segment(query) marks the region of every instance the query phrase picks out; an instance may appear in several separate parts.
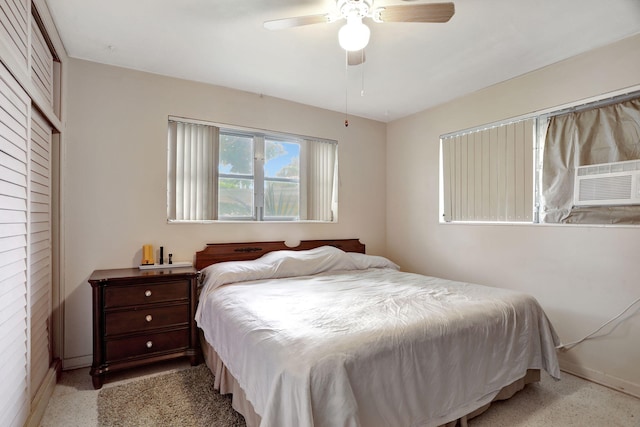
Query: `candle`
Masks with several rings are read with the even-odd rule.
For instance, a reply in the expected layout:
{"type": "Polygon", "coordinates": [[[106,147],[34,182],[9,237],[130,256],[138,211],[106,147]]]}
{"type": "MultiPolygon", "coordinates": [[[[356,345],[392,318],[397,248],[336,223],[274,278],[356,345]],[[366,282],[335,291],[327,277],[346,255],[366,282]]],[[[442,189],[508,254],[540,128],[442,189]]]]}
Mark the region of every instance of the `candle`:
{"type": "Polygon", "coordinates": [[[143,245],[142,254],[142,260],[141,264],[144,265],[154,265],[153,249],[152,245],[143,245]]]}

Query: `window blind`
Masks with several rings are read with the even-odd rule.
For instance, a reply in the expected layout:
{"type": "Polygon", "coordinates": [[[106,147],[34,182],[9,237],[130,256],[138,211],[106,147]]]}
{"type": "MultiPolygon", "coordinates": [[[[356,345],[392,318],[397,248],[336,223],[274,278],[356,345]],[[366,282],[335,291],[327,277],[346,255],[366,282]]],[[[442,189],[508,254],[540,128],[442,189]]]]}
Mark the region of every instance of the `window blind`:
{"type": "Polygon", "coordinates": [[[442,137],[443,218],[446,222],[459,221],[490,221],[531,222],[533,217],[534,144],[535,118],[523,120],[464,133],[442,137]]]}
{"type": "Polygon", "coordinates": [[[196,120],[169,118],[168,145],[168,185],[167,210],[169,219],[179,221],[202,221],[223,219],[268,220],[292,220],[335,221],[337,217],[338,191],[338,161],[337,142],[286,134],[272,133],[246,128],[219,126],[196,120]],[[275,159],[286,161],[291,169],[285,172],[284,164],[272,163],[275,159]],[[283,176],[269,175],[283,172],[283,176]]]}
{"type": "Polygon", "coordinates": [[[337,167],[338,163],[337,150],[337,144],[333,142],[314,140],[307,140],[306,157],[307,155],[307,189],[306,193],[307,201],[307,217],[315,220],[328,221],[335,221],[337,213],[337,167]]]}
{"type": "Polygon", "coordinates": [[[30,292],[30,346],[31,350],[30,361],[30,383],[32,400],[44,380],[52,361],[52,348],[50,340],[50,322],[52,306],[51,296],[52,278],[51,250],[51,174],[50,170],[52,130],[47,120],[36,110],[32,110],[31,120],[30,173],[29,230],[30,280],[29,284],[30,292]]]}
{"type": "Polygon", "coordinates": [[[170,148],[169,159],[169,186],[170,190],[169,217],[178,220],[204,220],[215,219],[217,214],[217,202],[215,185],[217,172],[218,143],[219,129],[213,126],[192,123],[170,122],[169,127],[170,148]]]}
{"type": "Polygon", "coordinates": [[[4,66],[0,66],[0,393],[3,397],[0,401],[0,426],[22,426],[29,415],[28,370],[28,300],[27,288],[28,268],[27,264],[28,190],[28,180],[29,158],[28,145],[30,100],[28,96],[13,79],[4,66]]]}

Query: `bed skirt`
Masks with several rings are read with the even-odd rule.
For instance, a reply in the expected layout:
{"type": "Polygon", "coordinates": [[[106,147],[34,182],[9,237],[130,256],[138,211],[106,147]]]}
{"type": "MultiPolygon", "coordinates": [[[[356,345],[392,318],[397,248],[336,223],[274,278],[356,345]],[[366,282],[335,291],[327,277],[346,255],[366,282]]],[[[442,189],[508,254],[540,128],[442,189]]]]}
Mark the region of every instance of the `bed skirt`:
{"type": "MultiPolygon", "coordinates": [[[[232,407],[244,417],[246,422],[247,427],[259,427],[261,418],[255,411],[252,404],[246,398],[245,393],[233,376],[229,372],[224,364],[220,359],[214,349],[201,337],[201,344],[206,364],[215,376],[214,388],[222,394],[232,394],[232,407]]],[[[504,387],[496,396],[493,401],[509,399],[517,392],[523,389],[526,384],[536,382],[540,380],[540,370],[534,369],[529,369],[523,377],[504,387]]],[[[485,405],[458,419],[445,424],[439,427],[454,427],[458,426],[467,427],[467,420],[471,419],[483,413],[490,407],[491,403],[485,405]]]]}

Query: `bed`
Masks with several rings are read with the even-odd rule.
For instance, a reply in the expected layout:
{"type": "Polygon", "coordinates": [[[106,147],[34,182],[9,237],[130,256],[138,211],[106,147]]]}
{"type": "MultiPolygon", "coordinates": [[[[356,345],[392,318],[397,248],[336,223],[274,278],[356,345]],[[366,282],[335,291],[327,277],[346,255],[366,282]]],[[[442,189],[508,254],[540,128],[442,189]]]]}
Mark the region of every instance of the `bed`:
{"type": "Polygon", "coordinates": [[[202,345],[207,365],[215,375],[215,386],[222,394],[233,393],[233,407],[245,417],[248,427],[322,427],[359,426],[363,427],[456,426],[486,410],[492,401],[508,398],[528,383],[539,380],[541,369],[558,380],[560,376],[555,349],[559,340],[541,307],[533,297],[515,291],[452,281],[399,271],[398,266],[384,257],[365,255],[365,247],[356,239],[302,241],[293,249],[280,242],[209,244],[196,254],[196,267],[201,273],[201,287],[196,321],[202,332],[202,345]]]}

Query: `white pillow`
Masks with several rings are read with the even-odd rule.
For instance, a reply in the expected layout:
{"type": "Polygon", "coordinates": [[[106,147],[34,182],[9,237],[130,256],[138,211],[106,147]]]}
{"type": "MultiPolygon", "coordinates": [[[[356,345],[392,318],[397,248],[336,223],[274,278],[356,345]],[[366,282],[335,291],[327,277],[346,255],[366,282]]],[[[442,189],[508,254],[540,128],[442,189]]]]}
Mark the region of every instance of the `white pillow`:
{"type": "Polygon", "coordinates": [[[329,271],[348,270],[355,270],[359,268],[358,263],[344,251],[330,246],[325,246],[315,249],[300,251],[287,250],[270,252],[255,260],[249,261],[232,261],[213,264],[201,270],[201,279],[204,287],[202,292],[203,296],[214,289],[225,284],[264,279],[300,276],[316,274],[329,271]]]}
{"type": "Polygon", "coordinates": [[[354,270],[359,268],[354,259],[345,252],[337,248],[330,246],[323,246],[314,249],[298,251],[291,250],[275,251],[262,256],[259,260],[263,262],[274,266],[276,270],[276,277],[292,277],[296,276],[316,274],[328,271],[345,270],[354,270]]]}
{"type": "Polygon", "coordinates": [[[399,266],[388,259],[384,257],[380,256],[369,255],[360,253],[352,252],[347,253],[352,257],[358,266],[358,269],[379,268],[386,268],[390,269],[399,270],[400,268],[399,266]]]}

